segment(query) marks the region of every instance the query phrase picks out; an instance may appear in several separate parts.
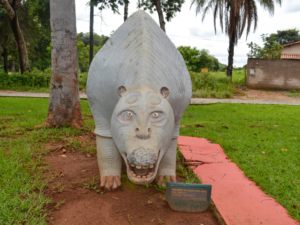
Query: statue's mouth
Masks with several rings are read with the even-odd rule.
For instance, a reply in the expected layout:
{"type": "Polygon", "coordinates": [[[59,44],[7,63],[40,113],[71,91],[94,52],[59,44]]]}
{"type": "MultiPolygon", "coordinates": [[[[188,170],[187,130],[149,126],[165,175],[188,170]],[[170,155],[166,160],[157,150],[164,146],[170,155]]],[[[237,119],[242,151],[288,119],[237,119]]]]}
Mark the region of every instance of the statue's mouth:
{"type": "Polygon", "coordinates": [[[122,155],[126,163],[127,169],[127,174],[131,182],[138,184],[147,184],[152,182],[155,178],[157,173],[157,169],[160,161],[161,159],[160,155],[160,151],[159,150],[158,157],[158,158],[156,162],[150,165],[140,165],[137,163],[134,164],[129,161],[126,154],[122,155]]]}
{"type": "Polygon", "coordinates": [[[130,175],[137,178],[143,179],[150,178],[154,175],[156,167],[156,163],[148,166],[137,165],[130,163],[127,159],[128,165],[128,170],[130,175]]]}

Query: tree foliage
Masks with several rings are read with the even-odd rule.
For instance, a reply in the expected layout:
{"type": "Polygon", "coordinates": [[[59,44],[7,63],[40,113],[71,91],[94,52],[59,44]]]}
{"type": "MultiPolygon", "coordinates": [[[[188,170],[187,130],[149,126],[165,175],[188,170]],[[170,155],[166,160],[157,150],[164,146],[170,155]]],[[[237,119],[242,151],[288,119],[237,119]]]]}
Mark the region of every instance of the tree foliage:
{"type": "MultiPolygon", "coordinates": [[[[97,34],[94,33],[93,36],[93,42],[94,46],[103,46],[109,38],[108,36],[102,35],[101,36],[97,34]]],[[[82,32],[78,34],[77,39],[79,41],[83,42],[84,44],[84,46],[90,45],[90,41],[89,37],[90,33],[89,32],[85,33],[82,32]]]]}
{"type": "MultiPolygon", "coordinates": [[[[162,10],[165,14],[165,17],[166,21],[170,22],[172,18],[174,18],[176,13],[181,11],[182,4],[184,3],[184,0],[161,0],[161,6],[162,10]]],[[[157,4],[156,0],[139,0],[138,3],[138,8],[141,8],[146,11],[147,9],[152,15],[156,10],[157,12],[156,4],[157,4]]]]}
{"type": "Polygon", "coordinates": [[[267,34],[262,34],[261,36],[264,42],[263,47],[260,47],[258,44],[251,42],[247,44],[250,49],[250,52],[247,54],[248,58],[252,58],[271,59],[281,59],[281,57],[283,46],[278,42],[276,37],[275,34],[271,34],[269,37],[267,34]]]}
{"type": "Polygon", "coordinates": [[[91,0],[90,3],[91,4],[92,4],[100,10],[106,9],[107,8],[111,8],[111,10],[115,13],[121,14],[119,12],[118,5],[124,6],[122,5],[127,4],[129,4],[129,0],[91,0]]]}
{"type": "MultiPolygon", "coordinates": [[[[22,0],[24,1],[19,1],[17,9],[17,16],[19,21],[19,25],[26,43],[27,52],[29,63],[31,67],[35,67],[42,70],[49,67],[51,64],[51,56],[47,50],[46,50],[49,45],[51,41],[50,28],[49,17],[50,19],[49,0],[22,0]]],[[[12,31],[10,27],[11,25],[7,14],[0,4],[0,25],[1,29],[0,36],[8,36],[13,37],[12,31]]],[[[13,64],[15,59],[19,57],[17,42],[13,40],[9,43],[10,47],[8,50],[8,64],[11,65],[13,64]]],[[[16,60],[16,69],[20,68],[20,64],[16,60]]]]}
{"type": "Polygon", "coordinates": [[[279,44],[284,45],[292,43],[299,41],[300,41],[300,37],[299,30],[298,31],[295,27],[294,29],[282,30],[278,30],[276,34],[271,34],[270,37],[266,37],[269,38],[271,38],[271,36],[275,37],[276,40],[279,44]]]}
{"type": "Polygon", "coordinates": [[[208,50],[205,49],[199,50],[196,47],[192,48],[189,46],[181,46],[177,48],[182,55],[189,71],[200,72],[202,68],[208,68],[209,70],[213,70],[215,71],[219,69],[219,63],[217,59],[211,55],[210,55],[208,50]]]}

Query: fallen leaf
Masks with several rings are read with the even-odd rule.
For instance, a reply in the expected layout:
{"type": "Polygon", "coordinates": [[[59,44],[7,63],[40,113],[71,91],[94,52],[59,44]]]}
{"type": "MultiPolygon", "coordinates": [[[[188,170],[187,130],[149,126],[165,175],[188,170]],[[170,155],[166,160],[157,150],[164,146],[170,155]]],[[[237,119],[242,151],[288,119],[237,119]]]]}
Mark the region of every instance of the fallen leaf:
{"type": "Polygon", "coordinates": [[[228,129],[228,127],[226,126],[222,126],[222,128],[228,129]]]}
{"type": "Polygon", "coordinates": [[[296,209],[298,207],[294,205],[293,204],[293,208],[296,209]]]}
{"type": "Polygon", "coordinates": [[[282,151],[289,151],[286,149],[282,149],[282,151]]]}
{"type": "Polygon", "coordinates": [[[282,143],[277,143],[278,145],[282,145],[282,143]]]}
{"type": "Polygon", "coordinates": [[[274,125],[274,127],[278,127],[278,125],[274,125]]]}
{"type": "Polygon", "coordinates": [[[92,156],[89,154],[87,154],[86,157],[90,158],[92,156]]]}
{"type": "Polygon", "coordinates": [[[63,149],[62,152],[65,153],[68,151],[65,149],[63,149]]]}
{"type": "Polygon", "coordinates": [[[61,171],[59,174],[59,177],[63,177],[64,175],[61,171]]]}
{"type": "Polygon", "coordinates": [[[261,153],[265,154],[265,151],[264,151],[261,153]]]}
{"type": "Polygon", "coordinates": [[[28,110],[28,112],[31,112],[31,110],[28,110]]]}
{"type": "Polygon", "coordinates": [[[68,157],[65,155],[60,155],[63,157],[68,157]]]}

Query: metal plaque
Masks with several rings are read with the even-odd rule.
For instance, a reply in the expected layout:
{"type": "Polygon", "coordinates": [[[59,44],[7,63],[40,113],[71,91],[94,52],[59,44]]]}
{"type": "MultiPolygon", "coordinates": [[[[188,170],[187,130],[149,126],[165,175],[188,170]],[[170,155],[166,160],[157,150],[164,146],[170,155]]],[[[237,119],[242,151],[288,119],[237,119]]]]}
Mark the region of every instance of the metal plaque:
{"type": "Polygon", "coordinates": [[[208,207],[210,203],[211,195],[211,190],[212,186],[211,185],[203,184],[192,184],[178,183],[174,183],[168,182],[167,185],[167,200],[172,210],[186,212],[201,212],[205,211],[208,207]]]}

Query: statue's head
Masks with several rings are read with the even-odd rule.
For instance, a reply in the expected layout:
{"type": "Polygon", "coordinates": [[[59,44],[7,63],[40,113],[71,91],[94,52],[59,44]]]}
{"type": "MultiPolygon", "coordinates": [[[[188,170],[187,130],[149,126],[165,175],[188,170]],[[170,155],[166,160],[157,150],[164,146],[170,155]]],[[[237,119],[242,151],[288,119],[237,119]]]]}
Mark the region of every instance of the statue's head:
{"type": "Polygon", "coordinates": [[[133,182],[139,184],[145,184],[150,183],[155,179],[159,164],[166,151],[169,147],[174,131],[174,116],[172,108],[168,101],[165,99],[169,94],[169,89],[165,87],[161,88],[159,94],[149,89],[142,89],[128,92],[124,86],[120,86],[117,91],[121,97],[114,110],[111,121],[111,130],[113,139],[126,164],[128,177],[133,182]]]}

